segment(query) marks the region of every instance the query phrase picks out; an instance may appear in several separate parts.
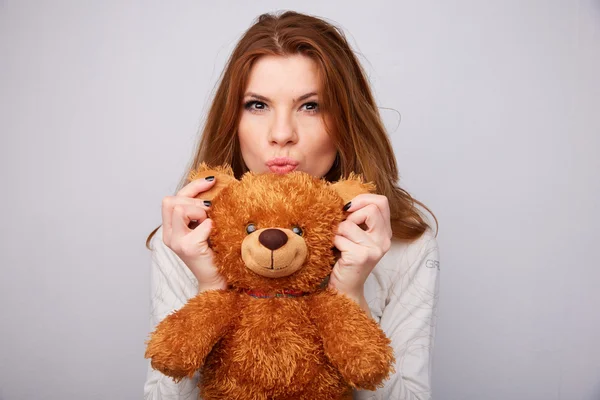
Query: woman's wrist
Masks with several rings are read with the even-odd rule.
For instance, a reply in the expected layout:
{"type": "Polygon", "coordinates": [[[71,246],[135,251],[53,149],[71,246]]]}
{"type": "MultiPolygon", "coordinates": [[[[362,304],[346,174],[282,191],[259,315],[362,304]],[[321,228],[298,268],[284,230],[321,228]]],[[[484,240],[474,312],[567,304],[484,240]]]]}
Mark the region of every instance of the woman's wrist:
{"type": "Polygon", "coordinates": [[[200,293],[209,290],[222,290],[227,289],[228,285],[224,278],[220,277],[219,277],[215,279],[207,282],[202,282],[198,281],[198,293],[200,293]]]}
{"type": "Polygon", "coordinates": [[[363,293],[349,297],[358,304],[363,311],[370,317],[372,316],[371,312],[365,297],[363,293]]]}

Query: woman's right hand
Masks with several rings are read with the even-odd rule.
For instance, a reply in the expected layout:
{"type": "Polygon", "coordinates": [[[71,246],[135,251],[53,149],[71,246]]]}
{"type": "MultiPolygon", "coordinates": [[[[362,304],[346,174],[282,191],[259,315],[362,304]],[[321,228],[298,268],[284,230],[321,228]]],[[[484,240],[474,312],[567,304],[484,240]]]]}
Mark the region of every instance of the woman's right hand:
{"type": "Polygon", "coordinates": [[[210,202],[195,198],[200,194],[210,189],[215,184],[214,177],[193,180],[185,186],[174,196],[166,196],[162,200],[163,240],[165,245],[174,251],[188,267],[197,279],[199,292],[211,289],[225,289],[227,285],[225,280],[218,272],[213,262],[213,252],[207,242],[212,226],[212,220],[207,217],[206,211],[210,206],[210,202]]]}

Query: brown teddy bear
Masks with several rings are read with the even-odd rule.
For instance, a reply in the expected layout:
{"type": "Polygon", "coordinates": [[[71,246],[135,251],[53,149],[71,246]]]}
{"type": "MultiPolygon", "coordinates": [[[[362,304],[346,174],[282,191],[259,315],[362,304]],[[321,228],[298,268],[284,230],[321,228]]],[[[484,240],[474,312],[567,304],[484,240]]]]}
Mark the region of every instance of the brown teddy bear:
{"type": "Polygon", "coordinates": [[[389,340],[377,324],[352,300],[327,288],[325,284],[335,262],[333,241],[337,225],[346,218],[342,206],[356,195],[374,191],[375,186],[354,175],[333,184],[298,171],[284,175],[247,173],[238,181],[228,166],[211,169],[204,165],[190,174],[189,181],[214,175],[216,182],[210,191],[200,194],[203,200],[213,200],[208,215],[214,221],[209,241],[214,253],[214,263],[229,285],[229,289],[205,291],[190,299],[185,306],[164,318],[147,341],[146,358],[151,358],[152,367],[171,377],[177,382],[201,369],[200,394],[203,399],[308,399],[352,399],[352,388],[375,390],[393,370],[394,356],[389,340]]]}

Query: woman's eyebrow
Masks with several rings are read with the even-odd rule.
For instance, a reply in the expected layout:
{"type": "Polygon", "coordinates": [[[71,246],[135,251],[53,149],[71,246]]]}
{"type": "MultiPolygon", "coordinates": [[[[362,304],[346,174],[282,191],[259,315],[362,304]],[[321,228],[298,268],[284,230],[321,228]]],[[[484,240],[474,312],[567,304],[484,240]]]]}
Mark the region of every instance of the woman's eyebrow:
{"type": "MultiPolygon", "coordinates": [[[[255,98],[259,100],[267,102],[271,102],[271,100],[270,99],[266,97],[253,92],[248,92],[243,96],[246,97],[250,97],[255,98]]],[[[318,93],[314,91],[313,91],[303,95],[298,98],[293,100],[295,104],[310,97],[318,95],[318,93]]]]}

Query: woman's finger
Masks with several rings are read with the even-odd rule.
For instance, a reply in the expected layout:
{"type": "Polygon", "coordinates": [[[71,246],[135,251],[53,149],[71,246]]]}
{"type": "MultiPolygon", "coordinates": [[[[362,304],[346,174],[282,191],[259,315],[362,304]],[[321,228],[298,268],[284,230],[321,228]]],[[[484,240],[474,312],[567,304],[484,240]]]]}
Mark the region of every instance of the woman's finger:
{"type": "Polygon", "coordinates": [[[194,220],[202,223],[207,217],[206,210],[203,208],[190,205],[182,205],[180,204],[175,206],[173,210],[171,239],[172,243],[180,243],[185,235],[189,234],[192,230],[188,226],[191,221],[194,220]]]}
{"type": "Polygon", "coordinates": [[[340,235],[336,235],[334,238],[334,245],[342,254],[342,255],[347,252],[350,252],[357,251],[359,247],[359,245],[349,239],[345,237],[340,235]]]}
{"type": "Polygon", "coordinates": [[[353,267],[361,269],[363,266],[367,265],[373,256],[370,254],[378,252],[374,249],[360,245],[340,235],[336,235],[334,238],[334,246],[339,249],[341,253],[341,258],[336,262],[342,267],[353,267]]]}
{"type": "Polygon", "coordinates": [[[199,194],[208,190],[215,184],[215,179],[210,177],[199,179],[194,180],[187,184],[181,189],[177,192],[176,196],[180,196],[194,198],[199,194]]]}
{"type": "Polygon", "coordinates": [[[206,210],[211,204],[199,199],[177,196],[167,196],[163,198],[161,210],[163,225],[163,240],[165,244],[170,245],[173,227],[172,226],[173,210],[176,205],[187,205],[205,209],[206,210]]]}
{"type": "Polygon", "coordinates": [[[212,228],[212,221],[210,218],[206,218],[199,224],[197,228],[193,230],[182,239],[182,247],[185,249],[194,249],[194,254],[207,254],[210,247],[207,242],[212,228]]]}
{"type": "Polygon", "coordinates": [[[374,244],[368,233],[360,228],[357,224],[351,221],[346,220],[342,222],[338,225],[337,231],[337,235],[341,236],[345,238],[358,245],[372,247],[374,244]]]}
{"type": "MultiPolygon", "coordinates": [[[[170,244],[172,233],[172,219],[173,207],[177,204],[195,204],[202,205],[203,200],[195,199],[199,194],[208,190],[216,183],[214,177],[207,177],[202,179],[197,179],[190,182],[177,192],[176,196],[166,196],[163,200],[162,209],[163,231],[163,240],[166,244],[170,244]]],[[[191,227],[195,228],[195,223],[192,223],[191,227]]],[[[206,205],[210,205],[210,201],[206,205]]]]}
{"type": "Polygon", "coordinates": [[[385,220],[378,207],[372,204],[370,204],[351,213],[346,217],[346,221],[350,221],[360,226],[365,223],[367,233],[374,235],[372,240],[377,241],[387,238],[391,238],[392,234],[391,226],[389,220],[385,220]]]}
{"type": "Polygon", "coordinates": [[[351,202],[350,206],[346,211],[350,212],[354,212],[368,205],[373,204],[378,208],[382,215],[384,220],[390,220],[390,212],[389,203],[387,197],[382,195],[374,194],[360,194],[353,198],[351,202]]]}

